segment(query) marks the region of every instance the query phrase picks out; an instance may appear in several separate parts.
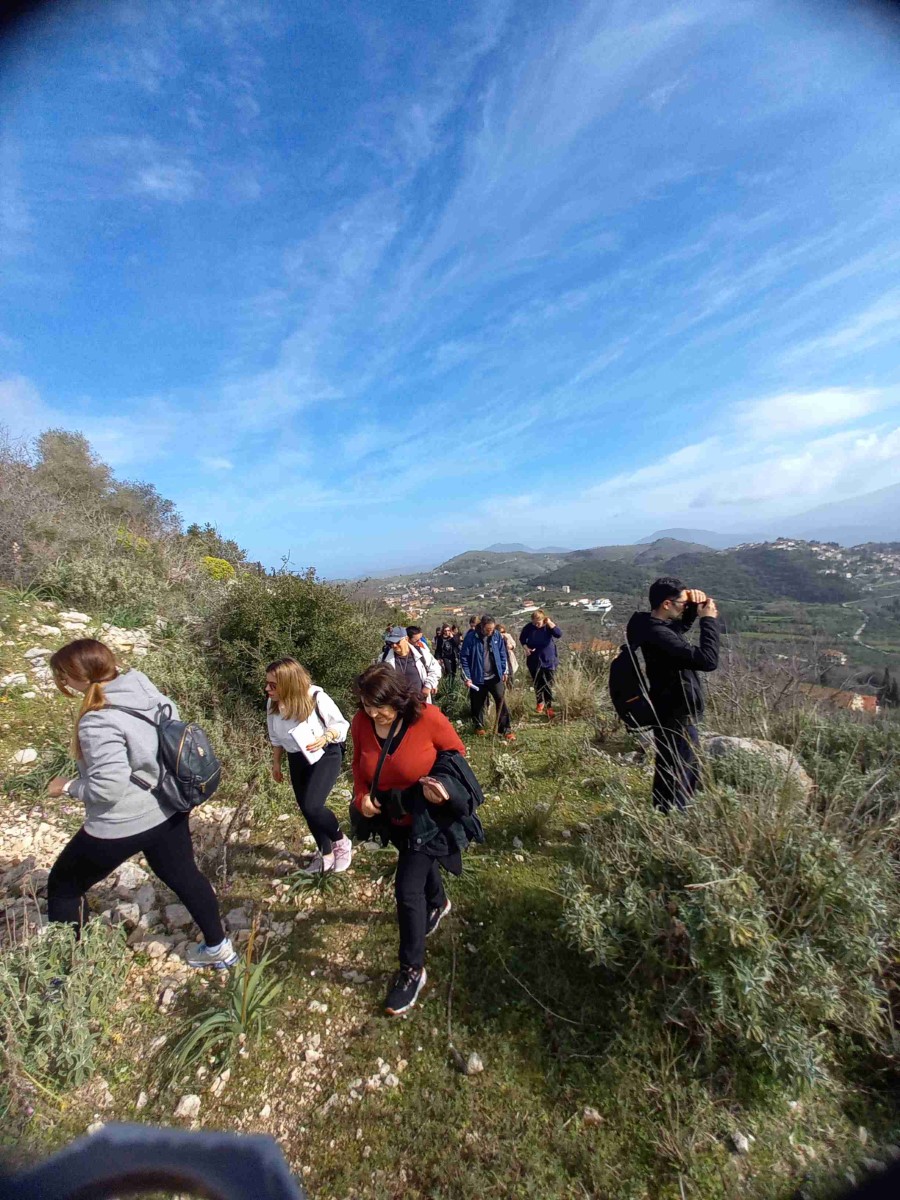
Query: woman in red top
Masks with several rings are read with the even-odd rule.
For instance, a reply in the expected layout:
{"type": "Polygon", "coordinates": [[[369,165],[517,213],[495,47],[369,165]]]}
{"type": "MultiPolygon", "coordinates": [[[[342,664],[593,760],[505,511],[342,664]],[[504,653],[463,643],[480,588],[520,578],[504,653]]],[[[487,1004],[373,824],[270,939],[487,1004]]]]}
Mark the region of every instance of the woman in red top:
{"type": "Polygon", "coordinates": [[[399,851],[395,888],[400,934],[400,969],[387,996],[384,1009],[393,1016],[411,1009],[427,979],[424,964],[425,941],[452,907],[441,881],[440,866],[458,875],[462,868],[460,850],[441,836],[422,848],[412,846],[412,811],[426,807],[443,818],[454,804],[444,784],[429,776],[441,751],[465,752],[465,747],[446,716],[434,706],[426,706],[420,693],[392,668],[379,663],[362,672],[355,685],[361,708],[352,720],[354,803],[365,818],[384,818],[390,838],[399,851]]]}

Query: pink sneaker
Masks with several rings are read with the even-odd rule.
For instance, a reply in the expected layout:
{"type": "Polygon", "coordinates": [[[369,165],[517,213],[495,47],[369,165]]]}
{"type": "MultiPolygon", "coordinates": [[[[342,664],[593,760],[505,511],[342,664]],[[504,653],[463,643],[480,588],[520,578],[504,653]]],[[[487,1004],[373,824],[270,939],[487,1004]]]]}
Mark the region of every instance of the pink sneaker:
{"type": "Polygon", "coordinates": [[[351,839],[345,836],[342,839],[333,843],[334,870],[338,873],[345,871],[350,867],[352,861],[353,853],[351,839]]]}

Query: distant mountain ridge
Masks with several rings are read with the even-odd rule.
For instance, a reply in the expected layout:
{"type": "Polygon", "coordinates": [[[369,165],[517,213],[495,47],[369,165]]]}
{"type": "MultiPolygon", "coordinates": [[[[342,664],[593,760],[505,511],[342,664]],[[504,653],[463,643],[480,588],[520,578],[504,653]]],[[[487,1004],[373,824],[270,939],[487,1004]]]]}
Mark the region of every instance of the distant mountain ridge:
{"type": "Polygon", "coordinates": [[[754,534],[733,534],[686,528],[671,528],[657,531],[646,537],[638,539],[638,545],[652,544],[664,540],[671,540],[699,544],[707,548],[719,550],[727,549],[750,542],[767,540],[754,534]]]}
{"type": "Polygon", "coordinates": [[[497,543],[485,548],[485,553],[516,553],[539,554],[567,554],[572,552],[569,548],[555,547],[546,547],[538,549],[531,548],[521,543],[497,543]]]}
{"type": "Polygon", "coordinates": [[[698,542],[719,550],[732,548],[742,544],[771,542],[780,537],[789,537],[814,542],[838,542],[843,547],[900,540],[900,483],[858,496],[828,502],[792,516],[766,521],[764,526],[754,531],[733,533],[681,528],[659,530],[638,541],[649,544],[665,537],[698,542]]]}

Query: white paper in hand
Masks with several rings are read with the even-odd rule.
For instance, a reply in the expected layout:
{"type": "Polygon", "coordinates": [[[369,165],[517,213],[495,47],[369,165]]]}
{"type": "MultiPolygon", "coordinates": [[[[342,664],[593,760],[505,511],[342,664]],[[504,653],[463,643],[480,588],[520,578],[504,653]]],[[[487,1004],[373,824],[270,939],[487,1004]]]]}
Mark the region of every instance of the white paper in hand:
{"type": "Polygon", "coordinates": [[[316,763],[324,755],[324,749],[310,751],[306,747],[319,738],[322,733],[313,730],[311,720],[300,723],[291,730],[290,736],[296,743],[299,750],[310,764],[316,763]]]}

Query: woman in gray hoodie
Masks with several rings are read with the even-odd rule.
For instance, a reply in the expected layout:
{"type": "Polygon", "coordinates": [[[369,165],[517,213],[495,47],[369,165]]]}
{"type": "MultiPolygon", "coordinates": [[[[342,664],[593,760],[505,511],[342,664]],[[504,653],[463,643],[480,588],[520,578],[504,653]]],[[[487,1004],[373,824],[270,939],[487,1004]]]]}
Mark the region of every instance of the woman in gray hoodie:
{"type": "Polygon", "coordinates": [[[51,921],[68,922],[78,931],[89,913],[84,893],[135,854],[142,853],[151,869],[178,897],[199,926],[205,939],[186,959],[191,966],[231,967],[238,958],[223,928],[215,892],[195,863],[188,812],[175,810],[133,780],[132,775],[154,785],[158,777],[158,734],[149,724],[123,709],[135,709],[154,720],[160,705],[168,705],[177,720],[178,708],[138,669],[120,675],[110,647],[94,639],[77,639],[54,653],[49,661],[57,685],[62,694],[84,697],[75,727],[74,748],[79,774],[75,779],[54,778],[47,787],[51,797],[69,795],[85,803],[85,823],[62,851],[48,879],[48,916],[51,921]]]}

